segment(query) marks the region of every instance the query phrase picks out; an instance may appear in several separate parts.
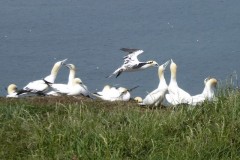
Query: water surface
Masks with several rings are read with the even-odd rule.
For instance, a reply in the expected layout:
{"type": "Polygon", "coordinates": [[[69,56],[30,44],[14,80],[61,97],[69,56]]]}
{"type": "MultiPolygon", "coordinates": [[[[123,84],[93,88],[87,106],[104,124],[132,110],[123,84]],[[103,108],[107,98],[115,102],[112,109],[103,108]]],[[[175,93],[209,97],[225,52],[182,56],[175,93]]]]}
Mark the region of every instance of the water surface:
{"type": "MultiPolygon", "coordinates": [[[[7,95],[4,87],[11,83],[15,83],[21,88],[31,81],[45,77],[49,74],[52,66],[56,61],[67,58],[69,63],[75,64],[78,69],[77,74],[93,93],[97,89],[101,89],[106,84],[119,85],[131,88],[136,85],[141,86],[133,92],[133,96],[139,95],[143,96],[158,86],[157,67],[143,71],[132,73],[124,73],[118,78],[105,79],[111,73],[122,64],[123,53],[119,49],[123,47],[138,48],[146,51],[138,57],[141,61],[154,60],[161,64],[172,58],[178,64],[178,80],[179,86],[192,94],[196,94],[202,91],[204,78],[211,76],[223,81],[235,71],[238,75],[240,71],[240,19],[240,1],[212,0],[180,0],[153,0],[149,1],[139,0],[129,1],[125,0],[117,1],[109,1],[105,0],[97,1],[90,0],[86,1],[80,0],[41,0],[37,1],[27,0],[22,1],[14,0],[1,0],[0,5],[0,13],[1,17],[0,24],[0,78],[1,96],[7,95]]],[[[67,83],[68,72],[67,68],[62,68],[59,73],[56,82],[67,83]]],[[[168,82],[170,76],[168,67],[165,75],[168,82]]]]}

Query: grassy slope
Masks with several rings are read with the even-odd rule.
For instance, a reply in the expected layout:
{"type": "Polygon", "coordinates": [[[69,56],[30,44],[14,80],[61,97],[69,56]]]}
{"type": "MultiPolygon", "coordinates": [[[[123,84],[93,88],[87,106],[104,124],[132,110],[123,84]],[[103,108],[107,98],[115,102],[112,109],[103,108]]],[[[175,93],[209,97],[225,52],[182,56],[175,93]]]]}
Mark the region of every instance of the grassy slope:
{"type": "Polygon", "coordinates": [[[206,103],[193,109],[185,106],[181,106],[177,108],[161,109],[140,108],[134,102],[124,103],[117,102],[111,103],[100,101],[83,100],[69,97],[53,98],[33,98],[16,100],[1,98],[0,101],[0,159],[228,159],[240,159],[240,114],[240,94],[236,92],[219,97],[219,102],[213,103],[206,103]]]}

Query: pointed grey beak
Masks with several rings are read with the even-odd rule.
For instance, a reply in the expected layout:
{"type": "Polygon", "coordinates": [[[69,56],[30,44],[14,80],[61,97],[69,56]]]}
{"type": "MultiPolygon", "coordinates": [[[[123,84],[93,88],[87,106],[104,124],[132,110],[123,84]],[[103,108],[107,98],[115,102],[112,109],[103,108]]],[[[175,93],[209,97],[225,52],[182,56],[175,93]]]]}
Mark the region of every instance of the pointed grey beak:
{"type": "Polygon", "coordinates": [[[59,62],[61,62],[61,65],[65,65],[65,62],[69,59],[65,59],[59,62]]]}
{"type": "Polygon", "coordinates": [[[66,64],[64,63],[63,65],[68,68],[71,69],[71,68],[70,64],[66,64]]]}
{"type": "Polygon", "coordinates": [[[165,69],[168,65],[170,62],[170,60],[169,60],[163,64],[163,68],[165,69]]]}

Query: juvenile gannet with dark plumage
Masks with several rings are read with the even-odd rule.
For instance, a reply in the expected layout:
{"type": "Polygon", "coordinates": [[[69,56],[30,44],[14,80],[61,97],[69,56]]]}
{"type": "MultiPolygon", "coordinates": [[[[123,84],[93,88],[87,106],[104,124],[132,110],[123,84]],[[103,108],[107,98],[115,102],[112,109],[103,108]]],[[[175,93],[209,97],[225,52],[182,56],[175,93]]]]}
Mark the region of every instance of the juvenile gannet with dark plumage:
{"type": "Polygon", "coordinates": [[[50,75],[49,75],[46,77],[40,80],[38,80],[28,83],[23,89],[19,91],[21,93],[19,94],[24,93],[32,93],[40,95],[46,95],[44,94],[48,91],[49,87],[50,84],[54,83],[60,68],[61,68],[61,67],[67,60],[68,59],[64,59],[64,60],[56,62],[53,67],[51,71],[50,75]]]}
{"type": "Polygon", "coordinates": [[[174,106],[180,104],[187,104],[189,103],[191,99],[191,95],[179,87],[177,81],[177,67],[176,62],[175,64],[171,58],[170,70],[171,72],[171,77],[170,82],[168,86],[168,92],[165,96],[165,98],[163,102],[162,101],[162,105],[167,106],[174,106]]]}
{"type": "Polygon", "coordinates": [[[166,62],[160,66],[159,66],[158,70],[159,82],[158,88],[149,93],[142,101],[142,102],[138,103],[141,105],[153,105],[157,106],[157,105],[161,104],[161,103],[165,97],[165,95],[168,89],[168,85],[167,84],[164,76],[164,72],[166,68],[169,63],[169,61],[166,62]]]}
{"type": "Polygon", "coordinates": [[[122,48],[119,50],[125,51],[123,52],[128,52],[128,55],[123,57],[124,60],[124,64],[116,70],[109,76],[107,77],[112,77],[110,76],[116,75],[116,79],[122,72],[129,72],[141,70],[151,67],[158,67],[158,63],[155,61],[140,62],[137,57],[144,52],[143,50],[135,49],[122,48]]]}
{"type": "Polygon", "coordinates": [[[211,78],[209,77],[204,80],[204,82],[205,86],[202,93],[194,96],[192,96],[192,98],[189,104],[195,106],[195,105],[203,103],[205,101],[213,101],[215,97],[215,91],[217,84],[217,80],[215,78],[211,78]]]}

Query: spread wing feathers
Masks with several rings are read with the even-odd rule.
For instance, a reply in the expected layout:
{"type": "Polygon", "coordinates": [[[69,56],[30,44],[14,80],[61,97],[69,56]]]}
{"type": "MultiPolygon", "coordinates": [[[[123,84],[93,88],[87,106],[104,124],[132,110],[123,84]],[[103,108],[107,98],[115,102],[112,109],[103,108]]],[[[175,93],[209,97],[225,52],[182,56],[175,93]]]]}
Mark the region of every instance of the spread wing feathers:
{"type": "Polygon", "coordinates": [[[137,57],[139,57],[137,56],[141,54],[145,51],[141,50],[131,49],[129,50],[134,50],[134,52],[129,52],[129,54],[128,55],[123,57],[124,61],[124,64],[132,63],[137,64],[135,63],[139,63],[139,61],[137,57]]]}
{"type": "Polygon", "coordinates": [[[134,49],[124,48],[119,49],[125,52],[132,53],[139,50],[141,49],[134,49]]]}

